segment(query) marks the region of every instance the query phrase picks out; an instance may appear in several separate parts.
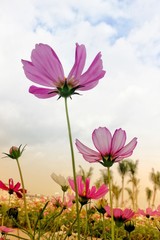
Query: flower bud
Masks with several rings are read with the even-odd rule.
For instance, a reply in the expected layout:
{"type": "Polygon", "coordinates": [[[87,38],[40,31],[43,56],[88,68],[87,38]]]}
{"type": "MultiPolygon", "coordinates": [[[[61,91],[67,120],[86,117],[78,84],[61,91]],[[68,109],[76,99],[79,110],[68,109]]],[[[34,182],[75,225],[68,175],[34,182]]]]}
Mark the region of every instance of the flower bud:
{"type": "Polygon", "coordinates": [[[9,153],[8,155],[8,153],[4,153],[5,155],[13,159],[18,159],[22,154],[25,148],[25,145],[21,150],[21,146],[23,145],[18,146],[20,147],[13,146],[10,148],[9,153]]]}

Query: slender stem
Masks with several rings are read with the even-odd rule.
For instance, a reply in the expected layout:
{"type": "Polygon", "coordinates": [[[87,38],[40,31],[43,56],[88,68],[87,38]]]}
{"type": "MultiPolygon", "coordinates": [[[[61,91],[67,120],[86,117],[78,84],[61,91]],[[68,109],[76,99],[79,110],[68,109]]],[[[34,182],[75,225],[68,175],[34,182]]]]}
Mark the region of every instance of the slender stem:
{"type": "Polygon", "coordinates": [[[25,211],[26,219],[27,223],[30,233],[32,232],[32,231],[29,218],[28,216],[27,205],[26,197],[24,184],[23,177],[21,169],[18,158],[16,160],[18,167],[19,172],[22,186],[23,192],[24,207],[25,211]]]}
{"type": "MultiPolygon", "coordinates": [[[[68,233],[70,233],[73,227],[73,226],[78,219],[79,214],[75,217],[77,218],[75,219],[67,232],[66,236],[65,236],[64,240],[66,240],[67,236],[68,238],[68,233]]],[[[79,210],[79,213],[81,212],[83,206],[82,204],[79,210]]]]}
{"type": "Polygon", "coordinates": [[[67,122],[68,132],[70,145],[71,157],[72,161],[72,165],[73,175],[75,188],[76,198],[76,206],[77,220],[77,224],[78,236],[78,240],[80,240],[80,226],[79,209],[78,194],[78,190],[76,180],[76,172],[75,161],[74,154],[73,145],[72,136],[70,123],[68,109],[67,102],[67,98],[65,98],[65,109],[67,122]]]}
{"type": "Polygon", "coordinates": [[[128,239],[131,240],[130,232],[128,235],[128,239]]]}
{"type": "Polygon", "coordinates": [[[87,203],[86,206],[86,217],[85,221],[86,221],[85,227],[85,231],[84,236],[87,237],[88,231],[88,214],[87,203]]]}
{"type": "Polygon", "coordinates": [[[104,214],[102,215],[103,217],[103,239],[106,240],[106,235],[105,222],[104,214]]]}
{"type": "Polygon", "coordinates": [[[111,239],[114,240],[114,223],[113,214],[113,210],[112,195],[112,191],[111,180],[110,169],[108,166],[107,170],[108,168],[108,175],[109,189],[110,204],[111,218],[111,239]]]}

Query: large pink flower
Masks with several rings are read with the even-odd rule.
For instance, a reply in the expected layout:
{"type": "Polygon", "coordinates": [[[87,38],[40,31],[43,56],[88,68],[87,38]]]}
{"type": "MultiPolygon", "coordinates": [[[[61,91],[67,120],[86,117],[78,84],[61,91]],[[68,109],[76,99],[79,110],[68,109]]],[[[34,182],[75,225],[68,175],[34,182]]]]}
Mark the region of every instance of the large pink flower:
{"type": "MultiPolygon", "coordinates": [[[[82,177],[83,176],[77,176],[76,181],[77,182],[78,194],[80,198],[79,200],[81,204],[85,204],[87,203],[89,199],[98,199],[102,197],[108,192],[108,188],[105,184],[101,185],[99,189],[96,189],[95,185],[90,188],[90,180],[88,177],[85,181],[85,183],[83,182],[82,177]]],[[[75,192],[75,188],[74,179],[73,181],[70,177],[68,180],[71,187],[75,192]]]]}
{"type": "Polygon", "coordinates": [[[137,144],[137,138],[133,138],[127,145],[125,145],[126,139],[126,132],[120,128],[120,129],[115,130],[113,137],[110,131],[105,127],[98,127],[100,128],[94,130],[92,134],[92,139],[95,147],[98,151],[93,150],[83,144],[78,140],[76,140],[76,145],[79,151],[83,156],[83,158],[87,161],[91,163],[96,162],[100,162],[103,166],[108,167],[112,166],[114,162],[119,162],[119,161],[132,155],[133,151],[137,144]]]}
{"type": "Polygon", "coordinates": [[[85,91],[94,88],[98,83],[101,78],[105,75],[105,71],[103,69],[101,57],[101,53],[99,52],[94,59],[87,71],[82,74],[85,65],[86,57],[86,49],[84,45],[76,44],[75,62],[70,72],[67,77],[65,77],[63,68],[61,63],[58,57],[54,51],[51,47],[45,44],[39,43],[41,44],[36,44],[35,48],[32,52],[31,57],[31,61],[22,60],[24,70],[26,77],[35,83],[47,87],[43,88],[35,86],[30,86],[29,92],[33,94],[39,98],[49,98],[58,95],[61,97],[66,97],[70,96],[75,93],[76,90],[85,91]]]}
{"type": "MultiPolygon", "coordinates": [[[[21,188],[20,187],[21,184],[18,182],[14,185],[13,179],[11,177],[9,180],[9,186],[6,186],[1,180],[0,183],[0,189],[8,191],[9,194],[17,193],[16,194],[18,198],[22,198],[23,189],[21,188]]],[[[24,190],[25,192],[27,191],[25,190],[24,190]]]]}

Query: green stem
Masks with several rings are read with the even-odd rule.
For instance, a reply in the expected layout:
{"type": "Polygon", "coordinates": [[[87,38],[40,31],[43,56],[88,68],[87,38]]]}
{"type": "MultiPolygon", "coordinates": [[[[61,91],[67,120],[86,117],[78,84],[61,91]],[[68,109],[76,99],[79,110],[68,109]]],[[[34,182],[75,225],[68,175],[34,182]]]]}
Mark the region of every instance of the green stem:
{"type": "Polygon", "coordinates": [[[78,219],[78,217],[82,209],[83,205],[81,205],[79,212],[77,215],[76,219],[75,219],[67,232],[66,236],[65,236],[64,240],[66,240],[66,238],[67,238],[69,233],[70,233],[73,227],[73,226],[78,219]]]}
{"type": "Polygon", "coordinates": [[[106,240],[106,235],[105,222],[104,214],[102,214],[103,218],[103,239],[106,240]]]}
{"type": "Polygon", "coordinates": [[[32,233],[32,231],[29,218],[28,216],[27,205],[26,197],[24,184],[23,177],[21,169],[18,158],[16,159],[17,163],[19,172],[22,186],[23,192],[24,207],[25,211],[26,219],[27,223],[30,233],[32,233]]]}
{"type": "Polygon", "coordinates": [[[113,214],[113,210],[112,195],[112,191],[111,180],[110,169],[108,166],[107,170],[108,168],[108,177],[109,187],[109,191],[110,205],[111,219],[111,239],[114,240],[114,223],[113,214]]]}
{"type": "Polygon", "coordinates": [[[80,226],[79,209],[78,194],[78,190],[76,180],[76,173],[75,160],[74,155],[73,144],[71,130],[70,122],[69,117],[67,102],[67,98],[65,98],[65,109],[67,122],[68,132],[70,145],[71,157],[72,161],[72,165],[73,175],[75,188],[76,198],[76,205],[77,221],[77,226],[78,236],[78,240],[80,240],[80,226]]]}
{"type": "Polygon", "coordinates": [[[85,233],[84,234],[87,239],[88,229],[88,214],[87,203],[86,205],[86,217],[85,222],[86,220],[85,229],[85,233]]]}

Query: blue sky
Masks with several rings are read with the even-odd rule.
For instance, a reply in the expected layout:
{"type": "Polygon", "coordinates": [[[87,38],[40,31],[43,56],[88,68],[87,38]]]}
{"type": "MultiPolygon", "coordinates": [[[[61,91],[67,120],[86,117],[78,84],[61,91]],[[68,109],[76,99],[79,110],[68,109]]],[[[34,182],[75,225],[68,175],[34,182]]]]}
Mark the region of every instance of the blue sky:
{"type": "MultiPolygon", "coordinates": [[[[0,26],[1,30],[0,47],[0,117],[0,152],[7,152],[11,145],[27,144],[22,161],[27,188],[32,192],[50,194],[56,188],[50,176],[53,171],[67,176],[72,174],[63,99],[58,100],[54,98],[46,100],[40,100],[29,94],[28,89],[32,83],[24,76],[21,59],[30,60],[30,54],[36,43],[47,43],[55,50],[63,65],[67,76],[73,64],[74,60],[75,42],[86,44],[87,54],[86,69],[97,53],[101,50],[104,68],[107,72],[96,88],[84,93],[80,96],[75,96],[69,102],[69,106],[73,135],[73,139],[77,138],[92,147],[91,134],[94,129],[100,126],[107,126],[112,132],[119,127],[127,131],[127,142],[136,136],[138,140],[138,145],[132,157],[133,161],[139,159],[139,177],[142,178],[141,187],[148,177],[152,167],[160,172],[160,97],[159,93],[160,85],[160,4],[158,0],[139,1],[101,0],[86,1],[70,0],[66,1],[48,0],[42,1],[35,0],[11,1],[7,0],[0,3],[0,26]],[[40,183],[42,179],[47,187],[40,183]]],[[[1,159],[1,177],[6,182],[10,176],[19,180],[16,163],[8,159],[1,159]]],[[[91,165],[85,162],[75,149],[77,168],[79,164],[88,170],[91,165]]],[[[99,175],[100,165],[93,165],[95,180],[99,175]]],[[[147,186],[152,187],[148,179],[147,186]]]]}

